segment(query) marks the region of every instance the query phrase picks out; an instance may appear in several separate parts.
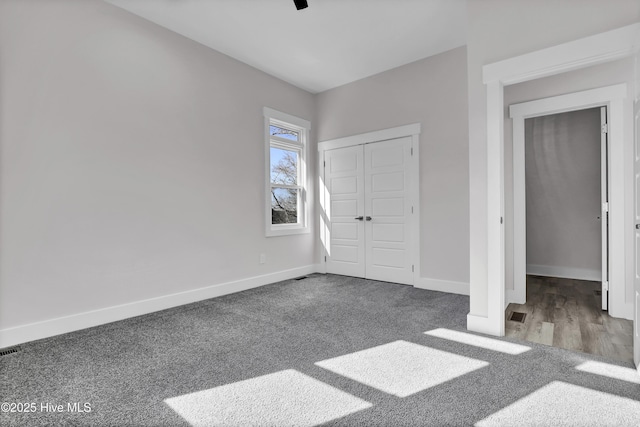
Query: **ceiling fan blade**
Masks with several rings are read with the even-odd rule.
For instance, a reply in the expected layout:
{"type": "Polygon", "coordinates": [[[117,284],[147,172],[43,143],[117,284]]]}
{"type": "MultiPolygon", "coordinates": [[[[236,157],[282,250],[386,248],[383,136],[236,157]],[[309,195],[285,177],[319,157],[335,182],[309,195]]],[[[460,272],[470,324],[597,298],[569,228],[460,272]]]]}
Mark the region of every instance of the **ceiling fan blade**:
{"type": "Polygon", "coordinates": [[[309,7],[308,6],[307,0],[294,0],[294,3],[298,11],[299,10],[309,7]]]}

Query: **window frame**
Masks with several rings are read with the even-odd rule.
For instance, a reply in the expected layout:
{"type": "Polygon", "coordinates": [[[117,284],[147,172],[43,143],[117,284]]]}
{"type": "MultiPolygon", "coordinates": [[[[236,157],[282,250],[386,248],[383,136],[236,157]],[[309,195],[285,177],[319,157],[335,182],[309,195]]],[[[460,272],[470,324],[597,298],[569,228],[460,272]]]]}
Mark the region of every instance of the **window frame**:
{"type": "Polygon", "coordinates": [[[308,191],[307,170],[307,144],[310,127],[310,122],[301,118],[266,107],[263,108],[264,121],[265,157],[265,233],[268,237],[309,233],[308,191]],[[271,147],[297,152],[298,156],[297,173],[297,185],[273,184],[271,180],[271,147]],[[286,224],[273,224],[271,207],[272,195],[272,188],[290,188],[298,190],[297,222],[286,224]],[[298,132],[298,141],[269,134],[271,125],[298,132]]]}

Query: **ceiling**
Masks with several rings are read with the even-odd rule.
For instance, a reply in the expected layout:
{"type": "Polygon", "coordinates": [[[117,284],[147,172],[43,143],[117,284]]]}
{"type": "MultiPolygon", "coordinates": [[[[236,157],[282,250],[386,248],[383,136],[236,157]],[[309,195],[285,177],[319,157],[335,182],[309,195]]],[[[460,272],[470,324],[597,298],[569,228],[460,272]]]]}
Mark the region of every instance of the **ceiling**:
{"type": "Polygon", "coordinates": [[[310,92],[317,93],[466,44],[466,0],[308,0],[309,8],[297,11],[292,0],[104,0],[310,92]]]}

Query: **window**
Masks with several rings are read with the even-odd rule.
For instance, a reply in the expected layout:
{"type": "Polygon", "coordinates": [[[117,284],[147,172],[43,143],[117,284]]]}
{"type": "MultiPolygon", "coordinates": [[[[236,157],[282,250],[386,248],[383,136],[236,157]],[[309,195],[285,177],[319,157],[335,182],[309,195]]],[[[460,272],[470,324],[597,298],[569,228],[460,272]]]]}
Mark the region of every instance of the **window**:
{"type": "Polygon", "coordinates": [[[305,120],[264,107],[266,145],[266,236],[273,236],[302,233],[308,232],[307,219],[306,162],[306,145],[310,123],[305,120]]]}

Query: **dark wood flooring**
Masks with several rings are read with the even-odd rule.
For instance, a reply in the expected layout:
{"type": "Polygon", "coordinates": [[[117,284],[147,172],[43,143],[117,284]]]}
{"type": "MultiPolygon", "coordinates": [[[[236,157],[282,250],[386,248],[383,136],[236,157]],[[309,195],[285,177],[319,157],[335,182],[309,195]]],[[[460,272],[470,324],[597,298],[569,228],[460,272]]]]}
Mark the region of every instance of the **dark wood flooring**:
{"type": "Polygon", "coordinates": [[[505,330],[506,336],[556,347],[598,355],[622,361],[633,362],[633,349],[632,338],[633,328],[632,321],[610,317],[607,312],[601,310],[601,296],[596,293],[602,288],[600,282],[537,276],[527,276],[527,304],[509,304],[506,311],[506,321],[505,330]],[[509,320],[513,311],[526,313],[525,323],[521,323],[509,320]]]}

